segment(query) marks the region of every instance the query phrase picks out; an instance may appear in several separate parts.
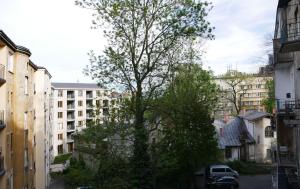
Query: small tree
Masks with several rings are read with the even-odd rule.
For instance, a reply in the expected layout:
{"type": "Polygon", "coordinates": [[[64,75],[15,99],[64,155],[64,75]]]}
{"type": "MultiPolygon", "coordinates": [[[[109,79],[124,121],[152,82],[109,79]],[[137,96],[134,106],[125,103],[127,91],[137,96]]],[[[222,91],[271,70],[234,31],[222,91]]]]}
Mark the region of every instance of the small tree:
{"type": "Polygon", "coordinates": [[[266,87],[268,90],[268,97],[264,99],[262,103],[264,106],[267,112],[272,114],[275,107],[275,101],[276,103],[275,96],[275,91],[274,80],[270,80],[266,81],[266,87]]]}
{"type": "Polygon", "coordinates": [[[212,38],[211,33],[212,29],[206,19],[209,3],[200,1],[184,0],[149,0],[145,1],[135,0],[77,0],[76,3],[81,6],[95,11],[95,19],[93,22],[96,27],[103,26],[105,36],[108,41],[108,45],[105,50],[104,55],[96,56],[92,51],[91,56],[91,65],[87,68],[86,73],[98,80],[100,85],[105,85],[111,87],[122,87],[130,91],[132,95],[132,109],[134,116],[134,146],[132,160],[133,169],[132,170],[134,183],[132,188],[145,189],[152,188],[152,177],[149,153],[148,148],[148,131],[145,125],[145,112],[148,108],[153,97],[166,82],[174,67],[177,63],[183,46],[183,42],[188,39],[205,38],[212,38]]]}

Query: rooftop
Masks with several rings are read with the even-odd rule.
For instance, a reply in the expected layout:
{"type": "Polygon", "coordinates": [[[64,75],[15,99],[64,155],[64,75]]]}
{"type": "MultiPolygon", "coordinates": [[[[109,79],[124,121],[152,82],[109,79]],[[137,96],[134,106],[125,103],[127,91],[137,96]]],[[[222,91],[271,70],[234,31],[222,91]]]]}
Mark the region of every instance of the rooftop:
{"type": "Polygon", "coordinates": [[[52,83],[52,87],[58,89],[104,89],[102,88],[98,85],[94,83],[52,83]]]}
{"type": "Polygon", "coordinates": [[[251,135],[248,131],[244,122],[242,118],[238,117],[236,117],[236,118],[223,127],[223,132],[218,135],[218,144],[220,149],[224,149],[227,147],[238,147],[242,145],[241,143],[241,139],[245,139],[247,143],[254,143],[255,141],[251,135]]]}
{"type": "Polygon", "coordinates": [[[247,112],[244,116],[240,116],[240,117],[245,119],[249,121],[253,121],[266,117],[271,117],[272,115],[268,113],[264,112],[254,111],[252,112],[247,112]]]}

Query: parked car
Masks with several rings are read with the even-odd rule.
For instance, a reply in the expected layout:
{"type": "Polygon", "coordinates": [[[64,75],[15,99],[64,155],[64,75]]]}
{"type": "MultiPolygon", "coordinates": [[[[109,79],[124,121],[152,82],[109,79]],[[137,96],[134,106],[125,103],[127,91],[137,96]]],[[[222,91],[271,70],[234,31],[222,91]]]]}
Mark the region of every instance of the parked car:
{"type": "Polygon", "coordinates": [[[239,176],[238,172],[230,168],[229,166],[225,165],[211,165],[206,168],[205,173],[206,186],[208,186],[217,179],[221,177],[228,176],[234,177],[234,178],[238,179],[239,176]]]}
{"type": "Polygon", "coordinates": [[[232,176],[224,176],[222,177],[217,178],[210,184],[209,188],[219,189],[217,188],[224,189],[238,189],[239,187],[239,183],[237,179],[238,178],[236,178],[232,176]]]}

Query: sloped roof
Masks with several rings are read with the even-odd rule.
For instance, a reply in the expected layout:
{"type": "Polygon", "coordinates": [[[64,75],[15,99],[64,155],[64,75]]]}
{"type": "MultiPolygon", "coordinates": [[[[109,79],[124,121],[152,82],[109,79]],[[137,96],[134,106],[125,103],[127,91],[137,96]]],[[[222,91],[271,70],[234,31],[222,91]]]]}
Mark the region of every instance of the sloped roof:
{"type": "Polygon", "coordinates": [[[249,112],[244,115],[245,116],[240,116],[240,117],[250,121],[254,121],[261,118],[267,117],[271,117],[272,115],[268,113],[264,112],[254,111],[253,112],[249,112]]]}
{"type": "Polygon", "coordinates": [[[93,89],[97,88],[101,89],[102,88],[97,85],[98,84],[92,83],[52,83],[52,87],[60,89],[93,89]]]}
{"type": "Polygon", "coordinates": [[[218,144],[220,149],[225,149],[225,147],[238,147],[242,145],[241,142],[241,138],[246,139],[246,142],[250,144],[255,142],[255,141],[248,131],[246,126],[242,118],[238,117],[237,117],[229,123],[223,127],[223,132],[218,135],[218,144]]]}

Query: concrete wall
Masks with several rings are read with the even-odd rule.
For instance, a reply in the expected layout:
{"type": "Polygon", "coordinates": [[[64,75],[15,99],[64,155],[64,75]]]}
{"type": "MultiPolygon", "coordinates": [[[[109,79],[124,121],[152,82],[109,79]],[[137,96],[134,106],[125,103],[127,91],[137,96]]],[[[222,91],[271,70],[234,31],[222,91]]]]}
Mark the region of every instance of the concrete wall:
{"type": "Polygon", "coordinates": [[[275,84],[275,97],[276,99],[287,100],[287,96],[286,98],[287,93],[291,93],[291,97],[290,100],[295,99],[294,79],[293,67],[289,65],[277,65],[275,69],[275,75],[276,77],[274,78],[275,84]]]}
{"type": "Polygon", "coordinates": [[[36,172],[40,174],[35,174],[35,184],[36,188],[46,188],[50,183],[50,177],[49,173],[50,165],[50,136],[51,134],[49,118],[50,114],[50,100],[51,90],[50,75],[43,69],[38,69],[35,74],[35,97],[34,101],[35,109],[35,124],[34,135],[35,139],[34,143],[35,151],[34,150],[35,158],[35,164],[36,172]]]}
{"type": "Polygon", "coordinates": [[[269,137],[265,137],[265,128],[271,125],[270,120],[269,118],[262,118],[251,122],[247,120],[244,120],[246,125],[249,132],[255,140],[255,145],[253,145],[253,149],[251,150],[255,153],[250,153],[250,148],[249,151],[249,155],[251,155],[250,159],[254,160],[261,163],[271,162],[272,158],[267,156],[267,149],[272,149],[272,145],[276,140],[276,134],[274,131],[274,137],[270,138],[269,137]]]}

